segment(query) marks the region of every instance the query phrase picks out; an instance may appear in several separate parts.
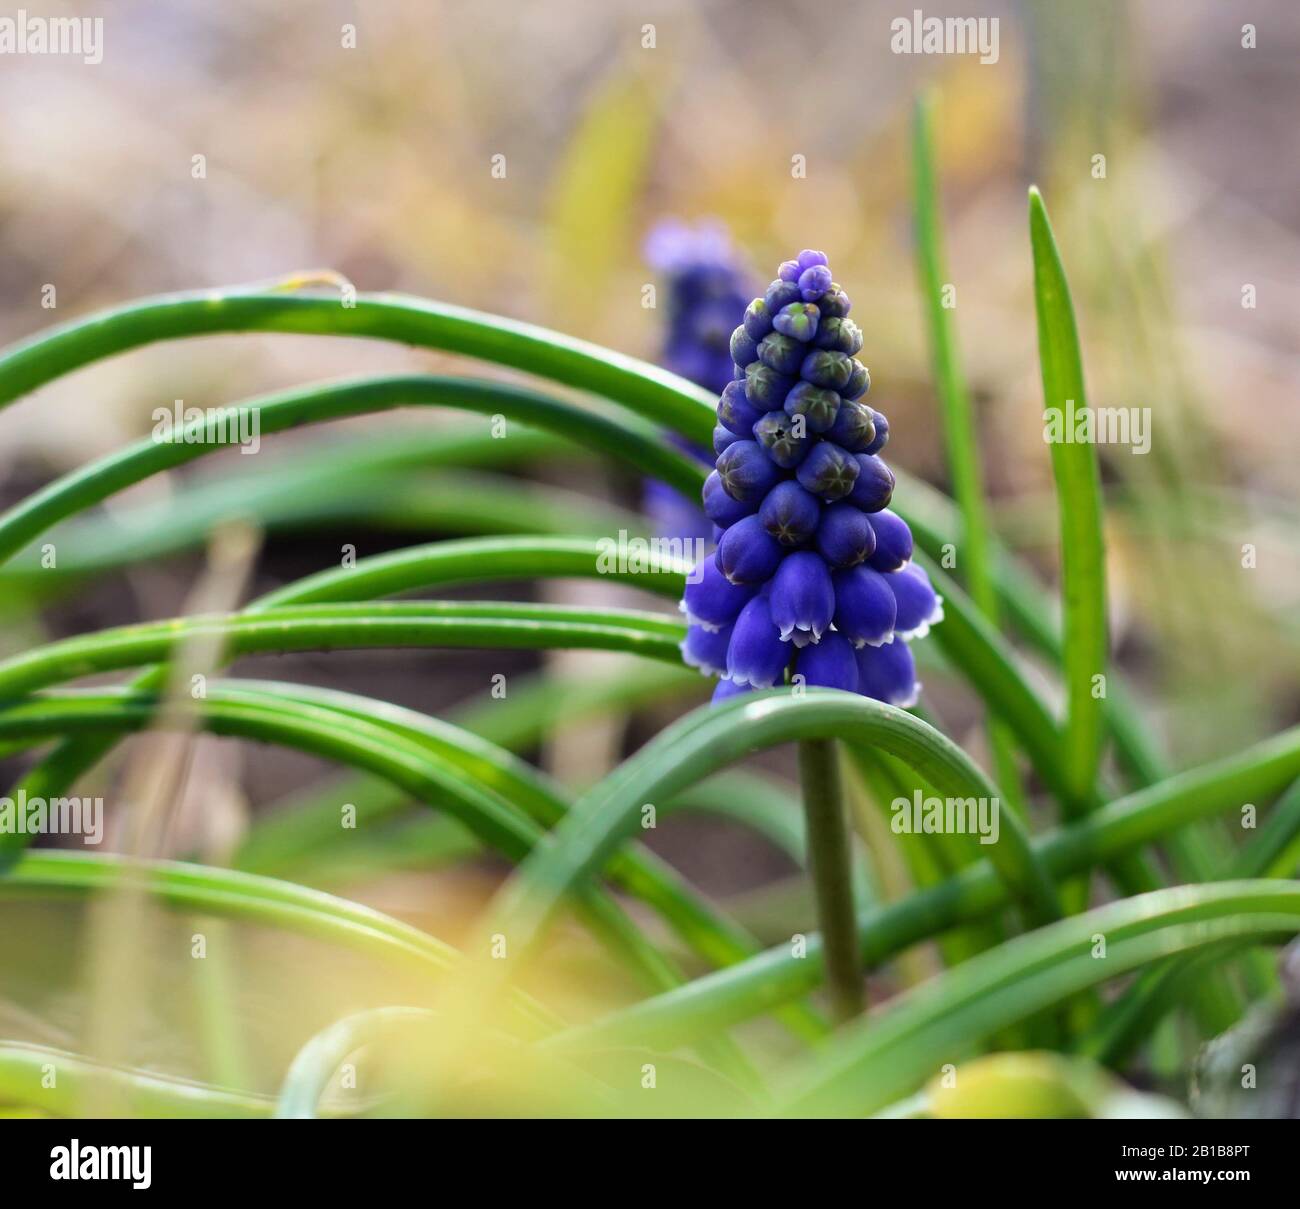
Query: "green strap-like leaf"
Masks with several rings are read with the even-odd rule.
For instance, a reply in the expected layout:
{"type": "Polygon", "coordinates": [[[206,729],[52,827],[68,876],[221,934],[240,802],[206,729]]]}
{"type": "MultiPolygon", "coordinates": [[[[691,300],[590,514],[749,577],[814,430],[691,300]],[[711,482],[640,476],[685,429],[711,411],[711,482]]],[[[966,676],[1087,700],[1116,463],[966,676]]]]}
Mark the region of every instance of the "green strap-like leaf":
{"type": "Polygon", "coordinates": [[[570,648],[621,651],[669,661],[680,661],[678,646],[685,634],[685,625],[673,618],[628,610],[584,609],[545,604],[429,601],[298,606],[259,613],[214,615],[119,627],[50,644],[0,662],[0,699],[11,698],[52,684],[100,672],[166,662],[189,639],[219,640],[229,658],[259,652],[414,647],[560,649],[570,648]]]}
{"type": "Polygon", "coordinates": [[[1049,442],[1058,500],[1063,597],[1064,661],[1067,701],[1065,766],[1072,797],[1083,801],[1095,785],[1102,749],[1104,726],[1101,702],[1107,665],[1107,611],[1101,487],[1095,444],[1073,439],[1071,418],[1087,406],[1078,336],[1067,280],[1042,199],[1036,189],[1029,192],[1029,213],[1045,415],[1064,426],[1059,438],[1049,442]]]}
{"type": "MultiPolygon", "coordinates": [[[[438,406],[496,415],[567,437],[582,446],[626,462],[648,476],[664,480],[691,498],[699,495],[704,477],[699,467],[651,433],[518,387],[466,379],[412,375],[381,378],[367,378],[319,385],[231,405],[231,410],[256,411],[260,435],[269,435],[302,425],[411,406],[438,406]]],[[[0,515],[0,563],[57,522],[149,477],[225,447],[204,439],[206,421],[200,418],[165,442],[147,438],[57,480],[0,515]]]]}
{"type": "Polygon", "coordinates": [[[269,1118],[276,1102],[270,1097],[145,1070],[100,1063],[84,1056],[52,1047],[9,1041],[0,1042],[0,1102],[33,1108],[38,1113],[73,1118],[83,1115],[85,1103],[100,1092],[111,1092],[111,1102],[124,1105],[133,1117],[144,1119],[162,1118],[213,1119],[269,1118]],[[50,1070],[58,1071],[53,1083],[47,1078],[50,1070]]]}
{"type": "Polygon", "coordinates": [[[946,1063],[960,1061],[980,1038],[1024,1019],[1087,988],[1172,955],[1190,953],[1234,939],[1287,939],[1300,930],[1300,886],[1293,882],[1243,881],[1162,890],[1111,904],[1020,937],[975,958],[908,993],[871,1020],[845,1028],[822,1054],[791,1075],[784,1108],[800,1114],[866,1116],[909,1093],[946,1063]]]}
{"type": "Polygon", "coordinates": [[[462,308],[397,294],[358,295],[353,306],[337,298],[277,292],[252,292],[236,288],[156,296],[115,308],[42,332],[0,355],[0,405],[74,370],[130,349],[165,340],[229,332],[274,332],[362,337],[448,351],[505,365],[610,399],[656,423],[675,429],[701,444],[708,444],[715,420],[714,397],[681,378],[649,363],[540,327],[462,308]]]}
{"type": "MultiPolygon", "coordinates": [[[[120,889],[138,889],[169,910],[243,920],[300,934],[339,945],[440,982],[462,961],[458,951],[426,933],[374,909],[329,894],[273,878],[203,865],[66,851],[29,852],[0,882],[0,899],[11,900],[34,897],[88,897],[120,889]]],[[[536,1036],[557,1026],[555,1017],[532,1000],[516,994],[520,1021],[536,1036]]]]}
{"type": "MultiPolygon", "coordinates": [[[[134,731],[166,723],[199,726],[214,733],[283,744],[376,773],[458,819],[484,843],[514,862],[522,860],[544,834],[541,829],[487,785],[472,779],[434,751],[387,726],[353,715],[346,719],[328,707],[220,684],[209,687],[205,700],[175,702],[168,714],[159,717],[157,695],[119,690],[29,700],[0,711],[0,728],[8,734],[47,737],[51,735],[134,731]]],[[[652,985],[673,986],[680,980],[659,952],[649,944],[605,891],[595,887],[593,893],[584,892],[574,901],[595,932],[652,985]]],[[[16,836],[3,836],[3,851],[13,856],[16,836]]],[[[310,698],[310,689],[303,688],[302,698],[310,698]]]]}
{"type": "MultiPolygon", "coordinates": [[[[1115,801],[1064,828],[1034,840],[1034,852],[1058,882],[1166,835],[1172,830],[1215,813],[1239,808],[1242,802],[1267,802],[1300,776],[1300,728],[1293,728],[1236,756],[1196,769],[1115,801]]],[[[574,1034],[574,1040],[598,1037],[609,1042],[634,1037],[639,1044],[670,1045],[709,1030],[733,1024],[790,997],[806,995],[821,980],[820,938],[809,936],[806,956],[797,960],[784,945],[739,965],[697,979],[680,990],[640,1003],[574,1034]]],[[[904,949],[955,926],[985,917],[1007,904],[1007,887],[986,862],[901,902],[874,908],[858,916],[864,960],[874,966],[904,949]]]]}
{"type": "MultiPolygon", "coordinates": [[[[735,698],[725,703],[697,710],[668,728],[586,794],[553,834],[554,842],[523,865],[500,893],[496,907],[488,912],[495,928],[504,928],[511,935],[515,957],[525,956],[561,900],[600,867],[610,850],[633,830],[644,802],[663,803],[695,782],[743,756],[782,743],[823,737],[880,747],[914,767],[945,796],[996,801],[999,793],[975,764],[947,738],[907,712],[852,694],[815,690],[797,696],[780,690],[735,698]]],[[[1023,900],[1033,917],[1054,918],[1059,912],[1051,879],[1033,853],[1016,817],[1003,810],[999,841],[990,846],[989,857],[1009,894],[1023,900]]]]}
{"type": "MultiPolygon", "coordinates": [[[[912,140],[913,195],[917,261],[924,312],[927,318],[931,356],[954,495],[963,523],[963,537],[958,563],[975,605],[996,631],[999,626],[999,600],[993,578],[990,554],[990,531],[974,409],[960,361],[952,307],[945,304],[942,294],[947,285],[942,247],[939,192],[932,148],[930,98],[920,97],[914,109],[912,140]]],[[[1023,809],[1024,796],[1013,748],[1002,726],[995,719],[988,728],[997,778],[1018,809],[1023,809]]]]}
{"type": "Polygon", "coordinates": [[[378,599],[413,590],[438,590],[453,585],[533,578],[601,578],[631,584],[675,601],[681,598],[690,564],[673,554],[648,545],[635,551],[635,560],[618,561],[616,541],[585,538],[510,536],[427,543],[360,560],[351,568],[336,567],[296,581],[257,600],[250,611],[312,603],[378,599]]]}

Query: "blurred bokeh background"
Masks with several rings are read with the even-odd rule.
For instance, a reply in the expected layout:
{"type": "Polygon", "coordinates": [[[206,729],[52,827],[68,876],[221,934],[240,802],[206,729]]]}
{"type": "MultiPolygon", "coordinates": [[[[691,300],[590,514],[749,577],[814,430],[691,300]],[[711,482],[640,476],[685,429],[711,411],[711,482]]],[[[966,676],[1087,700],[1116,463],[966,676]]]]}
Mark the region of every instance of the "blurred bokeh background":
{"type": "MultiPolygon", "coordinates": [[[[0,339],[14,342],[47,325],[146,293],[269,280],[311,267],[336,269],[362,290],[403,290],[527,319],[654,360],[662,316],[643,305],[645,233],[664,216],[721,218],[762,276],[805,245],[827,250],[864,330],[875,404],[891,417],[890,462],[948,489],[912,248],[907,137],[913,98],[933,88],[949,267],[999,535],[1053,583],[1056,518],[1037,366],[1024,191],[1038,182],[1050,207],[1076,298],[1092,404],[1152,409],[1151,454],[1104,448],[1114,649],[1176,764],[1207,760],[1300,720],[1300,122],[1300,16],[1292,0],[978,3],[979,16],[999,18],[999,57],[891,54],[890,23],[913,5],[759,0],[565,0],[561,3],[129,0],[56,6],[29,1],[29,12],[104,17],[103,63],[20,55],[0,60],[0,339]]],[[[202,563],[203,529],[252,508],[305,451],[347,450],[445,420],[391,415],[273,438],[254,459],[232,450],[123,494],[68,536],[70,559],[108,567],[92,586],[29,607],[20,570],[3,577],[6,654],[47,636],[181,611],[202,563]],[[170,508],[172,538],[131,527],[170,508]]],[[[57,382],[0,416],[0,498],[7,505],[53,477],[148,432],[156,406],[220,404],[307,380],[377,370],[444,366],[452,359],[352,341],[245,336],[155,346],[57,382]]],[[[253,578],[258,589],[337,562],[343,540],[364,555],[431,537],[492,529],[491,519],[457,513],[454,474],[397,462],[308,522],[279,496],[253,578]]],[[[488,675],[536,672],[530,657],[428,652],[370,653],[251,662],[243,671],[340,685],[429,710],[485,710],[488,675]]],[[[205,822],[188,848],[218,857],[233,845],[248,816],[334,775],[304,756],[199,744],[189,789],[205,822]]],[[[722,824],[682,820],[661,839],[690,877],[719,895],[769,888],[790,866],[722,824]]],[[[601,533],[638,499],[636,483],[591,463],[540,457],[508,470],[538,501],[601,533]]],[[[446,914],[476,902],[499,871],[469,864],[452,877],[319,878],[455,936],[446,914]]],[[[687,682],[648,715],[587,723],[580,742],[537,738],[532,750],[565,778],[580,783],[707,690],[687,682]]],[[[934,667],[925,682],[953,735],[980,750],[977,708],[934,667]]],[[[971,15],[971,5],[934,0],[926,16],[971,15]]],[[[551,670],[580,680],[589,664],[558,661],[551,670]]],[[[38,983],[51,971],[5,960],[38,983]]]]}

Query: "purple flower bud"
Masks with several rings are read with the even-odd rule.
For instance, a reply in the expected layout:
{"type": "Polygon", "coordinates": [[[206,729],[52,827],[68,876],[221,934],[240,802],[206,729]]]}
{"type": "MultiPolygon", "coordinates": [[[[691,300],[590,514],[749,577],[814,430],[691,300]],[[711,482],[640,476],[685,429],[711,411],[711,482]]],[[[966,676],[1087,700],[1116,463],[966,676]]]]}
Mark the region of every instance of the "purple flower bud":
{"type": "Polygon", "coordinates": [[[897,611],[895,624],[896,636],[904,639],[923,638],[928,634],[930,627],[943,619],[942,598],[936,594],[924,569],[914,563],[909,563],[895,572],[886,575],[886,579],[896,599],[897,611]]]}
{"type": "Polygon", "coordinates": [[[848,498],[865,512],[876,513],[886,507],[891,500],[896,478],[883,461],[873,455],[857,454],[855,460],[859,468],[859,473],[848,498]]]}
{"type": "Polygon", "coordinates": [[[727,674],[729,679],[740,685],[749,685],[755,688],[768,688],[782,681],[791,651],[790,645],[781,641],[778,628],[773,620],[767,598],[760,595],[755,597],[744,607],[736,621],[727,653],[727,674]]]}
{"type": "Polygon", "coordinates": [[[782,407],[786,398],[796,380],[793,376],[780,373],[765,365],[760,361],[755,361],[746,367],[746,393],[750,402],[766,411],[782,407]]]}
{"type": "Polygon", "coordinates": [[[810,446],[810,438],[805,425],[799,424],[783,411],[771,411],[754,425],[754,437],[776,465],[785,469],[792,469],[802,461],[810,446]]]}
{"type": "Polygon", "coordinates": [[[748,438],[751,434],[753,426],[764,413],[748,400],[745,381],[733,381],[722,391],[717,410],[719,421],[722,425],[738,436],[748,438]]]}
{"type": "Polygon", "coordinates": [[[793,480],[785,480],[772,489],[761,504],[759,514],[765,528],[782,546],[791,547],[803,544],[813,537],[823,508],[817,498],[793,480]]]}
{"type": "Polygon", "coordinates": [[[798,382],[785,396],[784,407],[788,414],[804,416],[808,429],[815,433],[824,432],[832,426],[841,404],[840,396],[833,391],[823,389],[806,382],[798,382]]]}
{"type": "Polygon", "coordinates": [[[773,325],[777,331],[798,341],[806,343],[813,340],[817,333],[820,319],[820,313],[815,305],[800,302],[789,304],[774,316],[773,325]]]}
{"type": "Polygon", "coordinates": [[[798,655],[795,667],[796,675],[802,676],[805,686],[840,689],[849,692],[857,692],[859,685],[859,672],[854,650],[850,642],[837,632],[830,632],[825,635],[819,643],[805,647],[798,655]]]}
{"type": "Polygon", "coordinates": [[[911,559],[913,548],[911,531],[903,520],[894,513],[886,509],[871,516],[877,539],[876,548],[869,560],[870,566],[879,571],[886,572],[896,571],[911,559]]]}
{"type": "Polygon", "coordinates": [[[717,630],[711,630],[699,625],[688,626],[687,636],[680,646],[684,662],[707,675],[719,677],[725,674],[728,649],[734,625],[729,625],[717,630]]]}
{"type": "Polygon", "coordinates": [[[774,331],[764,338],[758,346],[758,357],[768,368],[785,375],[794,376],[798,371],[805,355],[805,348],[799,341],[778,331],[774,331]]]}
{"type": "Polygon", "coordinates": [[[718,456],[717,469],[723,488],[734,499],[753,504],[756,509],[762,499],[781,477],[779,470],[755,440],[742,440],[733,443],[718,456]]]}
{"type": "Polygon", "coordinates": [[[876,433],[875,438],[869,447],[862,452],[869,455],[878,454],[885,446],[889,437],[889,424],[884,414],[877,410],[873,410],[873,422],[876,433]]]}
{"type": "Polygon", "coordinates": [[[736,327],[730,338],[730,356],[737,366],[745,367],[755,361],[758,355],[757,350],[757,343],[747,332],[743,324],[736,327]]]}
{"type": "Polygon", "coordinates": [[[852,359],[842,353],[819,349],[806,354],[799,368],[800,377],[816,386],[837,391],[848,382],[852,371],[852,359]]]}
{"type": "Polygon", "coordinates": [[[829,268],[822,264],[804,269],[799,276],[798,285],[802,299],[808,302],[813,302],[820,298],[830,287],[832,283],[832,278],[829,268]]]}
{"type": "Polygon", "coordinates": [[[795,263],[801,271],[815,267],[816,266],[828,266],[828,258],[825,253],[812,249],[804,249],[799,254],[795,263]]]}
{"type": "MultiPolygon", "coordinates": [[[[664,277],[664,336],[661,359],[665,367],[715,394],[723,390],[733,375],[733,361],[729,351],[729,336],[736,320],[754,294],[749,274],[722,224],[708,221],[691,226],[669,219],[656,225],[645,242],[645,256],[664,277]]],[[[710,527],[702,513],[665,485],[651,480],[644,487],[643,506],[660,536],[706,538],[710,527]]],[[[725,442],[713,450],[719,453],[725,442]]],[[[748,425],[741,431],[749,436],[748,425]]]]}
{"type": "Polygon", "coordinates": [[[836,351],[852,357],[861,349],[863,342],[862,332],[852,320],[841,318],[827,318],[820,322],[813,342],[816,348],[831,351],[836,351]]]}
{"type": "Polygon", "coordinates": [[[901,708],[911,708],[919,698],[921,686],[916,679],[914,658],[907,644],[898,639],[877,647],[866,646],[856,652],[859,674],[859,693],[901,708]]]}
{"type": "Polygon", "coordinates": [[[769,601],[772,618],[779,628],[781,639],[802,646],[809,642],[818,642],[830,625],[835,608],[835,597],[830,573],[824,561],[816,554],[808,550],[787,555],[773,578],[769,601]]]}
{"type": "Polygon", "coordinates": [[[788,260],[781,263],[778,270],[778,280],[790,283],[797,283],[799,275],[802,270],[797,261],[793,260],[788,260]]]}
{"type": "Polygon", "coordinates": [[[841,501],[827,506],[822,513],[816,536],[816,548],[830,565],[837,568],[847,568],[865,561],[874,550],[876,541],[874,531],[866,515],[851,502],[841,501]]]}
{"type": "Polygon", "coordinates": [[[876,438],[871,410],[864,405],[843,399],[837,412],[835,420],[825,434],[826,438],[849,452],[861,452],[876,438]]]}
{"type": "Polygon", "coordinates": [[[735,500],[724,488],[718,470],[713,470],[706,478],[703,491],[704,514],[713,522],[724,529],[755,511],[755,505],[735,500]]]}
{"type": "Polygon", "coordinates": [[[856,400],[862,397],[870,390],[870,378],[868,368],[860,362],[855,360],[852,365],[852,370],[849,380],[840,392],[844,398],[856,400]]]}
{"type": "Polygon", "coordinates": [[[722,425],[714,427],[713,436],[713,447],[715,455],[719,455],[730,445],[741,439],[740,436],[722,425]]]}
{"type": "Polygon", "coordinates": [[[896,601],[883,575],[864,566],[860,565],[834,573],[832,578],[836,601],[834,624],[857,648],[865,644],[879,645],[889,640],[893,632],[896,618],[896,601]]]}
{"type": "Polygon", "coordinates": [[[801,300],[800,289],[796,282],[788,282],[778,278],[770,284],[764,296],[764,301],[770,314],[776,315],[784,306],[801,300]]]}
{"type": "Polygon", "coordinates": [[[729,581],[738,584],[761,584],[775,572],[784,554],[782,547],[764,528],[758,515],[749,515],[726,529],[718,543],[717,556],[719,566],[729,581]]]}
{"type": "Polygon", "coordinates": [[[824,319],[835,318],[844,318],[850,313],[851,303],[848,297],[839,285],[832,282],[824,294],[817,301],[818,307],[824,319]]]}
{"type": "Polygon", "coordinates": [[[716,631],[731,624],[744,606],[755,595],[757,587],[733,584],[725,578],[715,556],[709,556],[704,562],[698,579],[688,580],[680,607],[689,625],[697,625],[716,631]]]}
{"type": "Polygon", "coordinates": [[[854,456],[828,441],[817,442],[797,470],[798,481],[809,491],[828,502],[842,498],[850,493],[860,472],[859,465],[854,456]]]}
{"type": "Polygon", "coordinates": [[[773,329],[773,318],[762,298],[752,300],[744,314],[743,325],[746,332],[754,342],[760,341],[773,329]]]}
{"type": "Polygon", "coordinates": [[[748,685],[741,685],[727,679],[721,679],[715,688],[712,698],[712,704],[718,704],[735,696],[752,693],[754,690],[748,685]]]}

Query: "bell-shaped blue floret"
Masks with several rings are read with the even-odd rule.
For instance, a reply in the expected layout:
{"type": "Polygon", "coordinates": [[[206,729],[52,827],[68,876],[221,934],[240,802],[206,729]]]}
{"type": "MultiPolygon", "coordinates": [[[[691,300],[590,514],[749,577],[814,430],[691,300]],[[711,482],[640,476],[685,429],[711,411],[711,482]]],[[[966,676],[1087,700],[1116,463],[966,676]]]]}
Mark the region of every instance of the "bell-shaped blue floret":
{"type": "Polygon", "coordinates": [[[781,639],[793,642],[797,646],[818,642],[831,623],[835,608],[835,599],[830,572],[820,556],[809,551],[801,551],[786,556],[773,578],[769,599],[771,615],[778,627],[781,639]]]}
{"type": "Polygon", "coordinates": [[[884,644],[892,637],[896,618],[896,604],[894,596],[882,574],[862,565],[834,573],[833,584],[836,600],[834,624],[856,647],[884,644]]]}
{"type": "Polygon", "coordinates": [[[921,686],[916,679],[914,659],[909,646],[899,638],[878,647],[866,646],[856,652],[859,675],[859,690],[862,694],[901,708],[910,708],[918,702],[921,686]]]}
{"type": "Polygon", "coordinates": [[[753,598],[742,610],[735,624],[727,652],[727,677],[739,685],[749,685],[755,688],[769,688],[782,681],[792,648],[788,643],[782,642],[767,599],[761,595],[753,598]]]}
{"type": "Polygon", "coordinates": [[[770,578],[780,564],[784,551],[780,544],[766,530],[757,514],[745,517],[727,529],[719,541],[717,552],[718,565],[727,579],[736,584],[760,584],[770,578]]]}
{"type": "Polygon", "coordinates": [[[924,638],[932,625],[943,619],[942,599],[936,594],[924,569],[914,563],[910,563],[885,577],[896,599],[897,609],[895,628],[896,635],[902,639],[924,638]]]}
{"type": "Polygon", "coordinates": [[[842,634],[833,631],[826,634],[818,644],[805,647],[798,655],[795,668],[795,676],[802,676],[805,687],[834,688],[857,693],[859,686],[859,672],[854,650],[851,644],[842,634]]]}
{"type": "Polygon", "coordinates": [[[754,689],[748,685],[742,685],[728,679],[721,679],[714,690],[711,700],[714,705],[738,695],[753,693],[754,689]]]}
{"type": "Polygon", "coordinates": [[[726,626],[717,630],[709,630],[699,625],[688,626],[687,636],[680,646],[684,662],[710,676],[725,676],[727,661],[727,653],[734,625],[726,626]]]}
{"type": "Polygon", "coordinates": [[[687,582],[680,608],[690,625],[700,625],[707,629],[718,630],[734,621],[743,607],[757,593],[757,586],[734,584],[726,579],[714,555],[709,555],[699,567],[698,574],[687,582]]]}
{"type": "Polygon", "coordinates": [[[878,571],[887,572],[895,571],[910,561],[913,550],[913,541],[910,529],[904,521],[890,510],[886,509],[874,514],[871,519],[877,538],[876,548],[869,560],[870,566],[878,571]]]}

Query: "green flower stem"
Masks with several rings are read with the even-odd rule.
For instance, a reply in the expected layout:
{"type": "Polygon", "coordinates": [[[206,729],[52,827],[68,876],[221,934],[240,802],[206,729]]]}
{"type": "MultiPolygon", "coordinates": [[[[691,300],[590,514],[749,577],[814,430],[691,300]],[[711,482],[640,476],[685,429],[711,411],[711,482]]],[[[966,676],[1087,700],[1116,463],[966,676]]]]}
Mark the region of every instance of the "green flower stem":
{"type": "Polygon", "coordinates": [[[799,769],[807,836],[808,861],[817,907],[817,916],[823,940],[826,980],[836,1020],[842,1023],[860,1014],[864,1008],[864,975],[857,946],[850,841],[845,815],[841,770],[833,739],[812,739],[799,743],[799,769]]]}
{"type": "MultiPolygon", "coordinates": [[[[944,736],[905,711],[856,695],[814,689],[798,696],[779,690],[741,696],[719,705],[696,710],[664,731],[588,792],[552,834],[553,843],[535,853],[504,886],[489,914],[495,927],[512,935],[512,962],[498,962],[496,977],[505,977],[507,967],[526,961],[560,903],[598,869],[607,856],[635,827],[643,802],[667,803],[685,787],[748,754],[785,742],[834,738],[891,752],[923,775],[945,796],[996,799],[999,793],[976,764],[944,736]]],[[[1007,898],[1021,900],[1030,918],[1040,921],[1060,917],[1053,883],[1013,812],[1002,812],[1000,840],[987,849],[1007,898]]],[[[980,847],[975,836],[965,837],[972,846],[980,847]]]]}
{"type": "Polygon", "coordinates": [[[216,333],[267,332],[363,337],[437,349],[501,364],[605,397],[654,422],[674,429],[707,446],[715,419],[716,398],[687,381],[653,365],[541,327],[415,297],[393,294],[359,294],[351,306],[338,298],[232,288],[156,296],[91,315],[41,333],[0,355],[0,406],[78,368],[134,348],[161,341],[216,333]]]}
{"type": "MultiPolygon", "coordinates": [[[[1243,801],[1266,802],[1300,776],[1300,728],[1294,728],[1238,754],[1113,801],[1069,826],[1033,840],[1034,853],[1057,880],[1082,872],[1196,820],[1239,807],[1243,801]]],[[[807,957],[796,961],[784,945],[725,971],[701,977],[679,991],[637,1004],[572,1034],[571,1041],[590,1036],[607,1041],[634,1038],[639,1045],[675,1044],[704,1031],[735,1023],[787,999],[810,993],[823,978],[820,938],[809,937],[807,957]]],[[[870,969],[906,948],[958,925],[986,917],[1009,902],[1008,888],[987,861],[899,903],[874,908],[858,916],[858,933],[863,959],[870,969]]]]}

